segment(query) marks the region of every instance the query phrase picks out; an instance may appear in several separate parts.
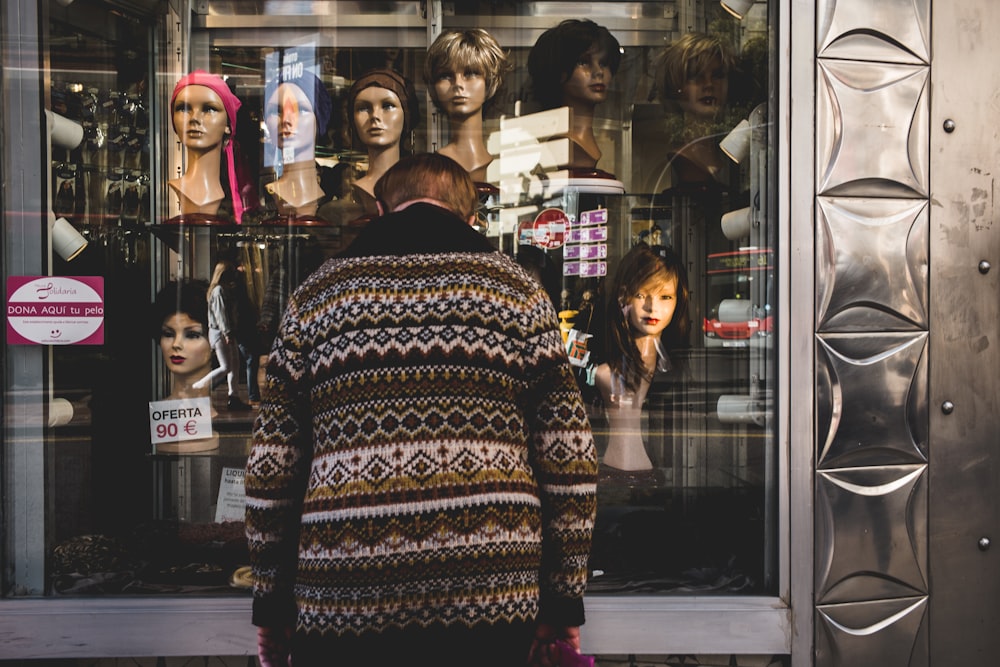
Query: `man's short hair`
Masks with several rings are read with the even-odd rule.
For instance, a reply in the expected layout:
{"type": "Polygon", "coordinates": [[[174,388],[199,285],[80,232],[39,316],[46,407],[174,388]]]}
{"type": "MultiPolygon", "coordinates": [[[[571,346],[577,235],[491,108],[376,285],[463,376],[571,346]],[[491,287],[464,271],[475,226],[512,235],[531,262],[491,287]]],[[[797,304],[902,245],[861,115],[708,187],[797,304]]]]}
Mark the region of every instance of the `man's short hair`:
{"type": "Polygon", "coordinates": [[[478,198],[474,184],[468,172],[454,160],[438,153],[420,153],[399,159],[374,185],[374,195],[382,205],[385,212],[390,212],[406,202],[426,198],[437,200],[465,220],[474,215],[478,206],[478,198]]]}

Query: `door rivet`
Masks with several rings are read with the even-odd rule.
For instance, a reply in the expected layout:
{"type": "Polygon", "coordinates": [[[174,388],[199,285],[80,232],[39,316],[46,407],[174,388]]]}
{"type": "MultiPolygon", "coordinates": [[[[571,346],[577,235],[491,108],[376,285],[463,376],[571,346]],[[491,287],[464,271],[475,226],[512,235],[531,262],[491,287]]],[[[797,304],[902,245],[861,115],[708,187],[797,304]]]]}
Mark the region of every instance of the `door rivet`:
{"type": "Polygon", "coordinates": [[[953,402],[947,400],[942,403],[941,408],[942,412],[947,415],[952,413],[955,407],[953,402]]]}
{"type": "Polygon", "coordinates": [[[983,536],[978,541],[978,548],[982,551],[987,551],[991,545],[991,541],[989,537],[983,536]]]}
{"type": "Polygon", "coordinates": [[[978,265],[978,269],[980,273],[985,275],[990,271],[991,267],[991,263],[986,260],[981,260],[978,265]]]}
{"type": "Polygon", "coordinates": [[[951,119],[946,119],[943,124],[943,128],[945,132],[949,133],[953,132],[956,128],[955,122],[951,119]]]}

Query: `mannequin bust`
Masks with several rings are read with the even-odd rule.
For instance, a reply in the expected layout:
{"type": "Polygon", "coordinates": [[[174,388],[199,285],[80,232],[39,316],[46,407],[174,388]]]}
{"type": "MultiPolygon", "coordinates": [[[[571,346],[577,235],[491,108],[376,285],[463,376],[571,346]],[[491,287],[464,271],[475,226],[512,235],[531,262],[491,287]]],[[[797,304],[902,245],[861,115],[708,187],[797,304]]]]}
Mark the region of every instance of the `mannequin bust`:
{"type": "Polygon", "coordinates": [[[475,182],[485,182],[487,169],[494,157],[488,150],[483,135],[483,110],[495,97],[503,82],[503,76],[513,68],[506,54],[489,33],[481,29],[468,30],[442,32],[428,49],[424,72],[424,79],[435,107],[447,117],[449,125],[449,142],[437,151],[456,161],[469,172],[475,182]]]}
{"type": "Polygon", "coordinates": [[[173,128],[186,150],[186,167],[183,176],[168,181],[168,187],[177,195],[181,216],[196,214],[209,217],[216,216],[226,193],[221,180],[224,153],[233,207],[234,222],[241,222],[243,210],[242,191],[237,175],[233,136],[236,126],[236,116],[241,103],[221,78],[201,70],[195,70],[181,79],[175,87],[171,100],[171,109],[173,128]]]}
{"type": "Polygon", "coordinates": [[[320,80],[308,71],[292,69],[298,76],[286,79],[282,78],[269,85],[266,92],[264,113],[266,126],[276,149],[275,170],[280,176],[265,187],[274,198],[279,214],[293,216],[315,216],[319,202],[325,195],[320,185],[315,160],[316,137],[325,135],[332,104],[328,93],[320,80]]]}
{"type": "Polygon", "coordinates": [[[668,351],[686,337],[688,292],[686,272],[680,258],[671,250],[661,246],[655,249],[641,242],[632,248],[619,263],[610,289],[606,330],[606,360],[595,369],[595,384],[602,396],[609,424],[609,441],[601,462],[607,467],[625,471],[651,470],[653,466],[642,437],[642,408],[655,373],[669,371],[671,367],[668,351]]]}
{"type": "MultiPolygon", "coordinates": [[[[153,307],[152,325],[154,338],[158,341],[163,358],[171,378],[170,392],[163,400],[179,400],[210,397],[209,387],[195,387],[198,380],[212,370],[213,350],[209,342],[208,331],[208,309],[206,295],[207,285],[200,281],[170,282],[157,294],[153,307]]],[[[202,439],[162,443],[157,444],[157,452],[186,453],[215,450],[219,445],[219,437],[213,433],[212,437],[202,439]]],[[[210,416],[218,416],[213,407],[210,416]]]]}
{"type": "Polygon", "coordinates": [[[727,118],[726,110],[729,94],[729,75],[735,66],[735,59],[720,39],[701,33],[688,33],[665,48],[657,68],[656,79],[661,103],[667,113],[667,124],[673,143],[669,156],[672,169],[671,180],[676,183],[727,184],[730,161],[719,148],[719,142],[739,120],[727,118]]]}
{"type": "Polygon", "coordinates": [[[529,53],[528,64],[533,96],[544,110],[567,106],[571,112],[570,130],[564,136],[570,139],[571,149],[567,167],[574,169],[594,169],[602,156],[593,128],[596,106],[607,99],[609,88],[621,62],[620,44],[607,29],[587,19],[568,19],[547,30],[539,37],[529,53]]]}
{"type": "MultiPolygon", "coordinates": [[[[602,460],[606,466],[624,471],[649,470],[654,467],[646,451],[642,433],[642,408],[651,382],[644,377],[634,390],[626,390],[622,376],[612,373],[608,363],[597,366],[594,379],[605,405],[609,431],[609,441],[602,460]]],[[[635,339],[635,344],[640,353],[644,367],[651,375],[662,361],[654,336],[644,336],[635,339]]]]}
{"type": "Polygon", "coordinates": [[[401,153],[401,143],[411,128],[419,122],[419,115],[416,94],[411,82],[393,69],[375,69],[367,72],[357,79],[350,89],[348,107],[357,141],[368,150],[368,172],[352,184],[352,196],[355,202],[363,207],[365,215],[377,215],[374,193],[374,185],[387,170],[399,160],[401,153]]]}

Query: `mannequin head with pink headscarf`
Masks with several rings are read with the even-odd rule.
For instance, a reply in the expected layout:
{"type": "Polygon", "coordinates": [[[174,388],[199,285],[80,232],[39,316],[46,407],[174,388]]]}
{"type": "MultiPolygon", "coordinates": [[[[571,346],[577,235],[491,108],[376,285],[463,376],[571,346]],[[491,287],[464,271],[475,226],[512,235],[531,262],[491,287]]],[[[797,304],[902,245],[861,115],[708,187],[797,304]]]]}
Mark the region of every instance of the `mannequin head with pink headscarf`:
{"type": "Polygon", "coordinates": [[[173,128],[185,148],[185,168],[182,177],[170,180],[168,184],[177,194],[181,214],[199,214],[216,215],[226,194],[221,180],[223,160],[221,155],[225,152],[226,180],[232,200],[234,222],[241,223],[244,209],[245,175],[241,174],[238,150],[234,137],[240,101],[221,77],[201,70],[196,70],[184,76],[176,85],[171,98],[171,112],[173,128]]]}

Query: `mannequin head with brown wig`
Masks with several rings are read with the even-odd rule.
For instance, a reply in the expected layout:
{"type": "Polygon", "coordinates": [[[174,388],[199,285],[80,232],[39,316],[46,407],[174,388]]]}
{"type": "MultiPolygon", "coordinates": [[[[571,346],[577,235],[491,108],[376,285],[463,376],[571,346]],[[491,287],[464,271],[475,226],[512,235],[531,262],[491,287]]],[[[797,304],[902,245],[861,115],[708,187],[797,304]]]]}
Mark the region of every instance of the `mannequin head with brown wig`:
{"type": "Polygon", "coordinates": [[[670,370],[671,364],[668,353],[681,344],[686,336],[688,324],[688,289],[686,272],[680,258],[671,250],[662,246],[654,248],[640,242],[621,259],[607,294],[606,361],[595,369],[594,380],[603,400],[608,421],[608,443],[603,455],[604,466],[625,471],[650,470],[654,465],[646,451],[642,433],[641,415],[645,398],[656,372],[670,370]]]}
{"type": "Polygon", "coordinates": [[[668,353],[685,343],[689,327],[688,304],[689,293],[687,274],[681,259],[672,249],[661,246],[655,248],[640,242],[628,252],[619,263],[608,291],[606,334],[606,359],[612,373],[619,378],[625,390],[635,391],[643,380],[651,380],[657,368],[669,363],[668,353]]]}

